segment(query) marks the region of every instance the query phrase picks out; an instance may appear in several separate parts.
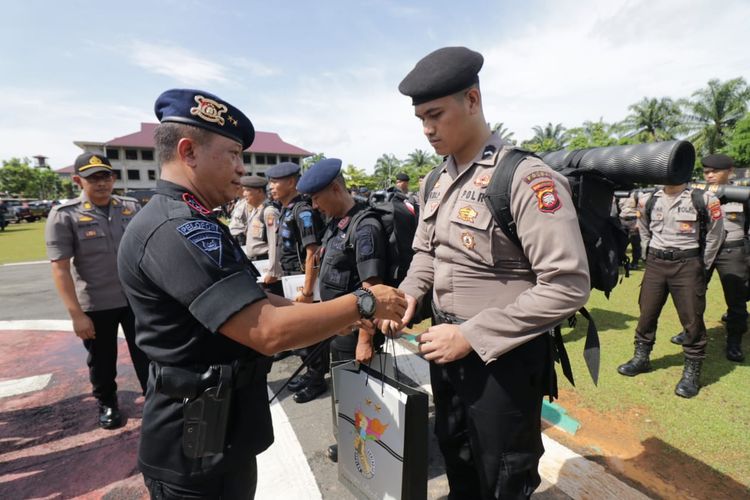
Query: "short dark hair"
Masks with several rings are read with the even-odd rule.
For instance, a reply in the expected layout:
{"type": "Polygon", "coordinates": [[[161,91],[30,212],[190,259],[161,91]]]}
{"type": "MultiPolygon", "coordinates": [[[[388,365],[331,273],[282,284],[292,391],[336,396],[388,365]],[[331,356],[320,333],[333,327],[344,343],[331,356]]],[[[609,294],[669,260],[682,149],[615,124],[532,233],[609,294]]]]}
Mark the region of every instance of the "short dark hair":
{"type": "Polygon", "coordinates": [[[479,90],[479,83],[475,83],[453,94],[453,96],[456,100],[461,101],[462,101],[467,92],[475,88],[479,90]]]}
{"type": "Polygon", "coordinates": [[[176,149],[180,139],[184,138],[188,138],[200,145],[207,143],[212,135],[210,131],[197,127],[185,124],[170,122],[166,122],[158,125],[154,133],[154,137],[156,153],[160,165],[172,161],[176,158],[176,149]]]}
{"type": "Polygon", "coordinates": [[[345,190],[346,188],[346,180],[343,174],[339,173],[335,178],[334,181],[341,185],[345,190]]]}

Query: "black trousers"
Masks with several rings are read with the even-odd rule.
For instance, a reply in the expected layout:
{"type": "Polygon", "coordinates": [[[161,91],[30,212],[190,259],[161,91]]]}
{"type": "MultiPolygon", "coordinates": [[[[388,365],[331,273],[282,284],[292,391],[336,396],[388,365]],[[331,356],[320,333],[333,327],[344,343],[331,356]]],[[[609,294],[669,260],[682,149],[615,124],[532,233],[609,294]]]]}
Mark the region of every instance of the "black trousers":
{"type": "Polygon", "coordinates": [[[705,359],[707,336],[703,316],[705,310],[706,274],[700,258],[696,257],[677,260],[664,260],[648,254],[639,297],[640,316],[636,329],[636,342],[651,345],[655,343],[658,320],[668,295],[671,295],[686,337],[683,346],[684,357],[695,359],[705,359]]]}
{"type": "Polygon", "coordinates": [[[740,337],[746,332],[748,313],[746,304],[748,272],[745,253],[743,247],[723,248],[719,253],[714,263],[714,269],[718,272],[727,306],[727,314],[726,329],[729,337],[740,337]]]}
{"type": "Polygon", "coordinates": [[[257,484],[257,460],[254,458],[247,466],[225,474],[204,483],[185,485],[178,485],[154,479],[144,475],[144,481],[152,500],[210,499],[243,500],[252,500],[255,495],[257,484]]]}
{"type": "Polygon", "coordinates": [[[445,461],[450,490],[449,499],[506,499],[529,498],[541,481],[538,472],[538,462],[544,451],[541,438],[541,409],[543,396],[547,385],[550,342],[547,335],[541,335],[503,355],[487,366],[474,351],[463,359],[443,365],[429,363],[435,408],[435,432],[445,461]]]}
{"type": "Polygon", "coordinates": [[[329,370],[330,356],[330,345],[333,339],[328,339],[302,349],[298,349],[293,352],[299,356],[307,365],[307,375],[312,383],[323,383],[325,375],[329,370]],[[316,354],[315,352],[319,347],[319,350],[316,354]]]}
{"type": "MultiPolygon", "coordinates": [[[[333,362],[352,360],[356,358],[356,347],[358,343],[359,331],[357,329],[348,335],[334,337],[330,346],[330,355],[333,362]]],[[[385,338],[383,334],[378,331],[373,338],[373,345],[374,351],[378,351],[383,345],[385,338]]]]}
{"type": "Polygon", "coordinates": [[[104,404],[112,404],[116,402],[116,396],[117,386],[116,382],[117,348],[117,341],[118,325],[122,326],[132,362],[144,395],[147,387],[149,361],[145,354],[135,345],[135,320],[131,307],[124,307],[115,309],[86,312],[94,324],[95,338],[84,340],[83,344],[88,353],[87,364],[94,397],[104,404]]]}
{"type": "Polygon", "coordinates": [[[641,239],[639,234],[637,230],[635,231],[628,231],[628,239],[632,249],[632,263],[637,264],[641,259],[641,255],[642,251],[641,246],[641,239]]]}

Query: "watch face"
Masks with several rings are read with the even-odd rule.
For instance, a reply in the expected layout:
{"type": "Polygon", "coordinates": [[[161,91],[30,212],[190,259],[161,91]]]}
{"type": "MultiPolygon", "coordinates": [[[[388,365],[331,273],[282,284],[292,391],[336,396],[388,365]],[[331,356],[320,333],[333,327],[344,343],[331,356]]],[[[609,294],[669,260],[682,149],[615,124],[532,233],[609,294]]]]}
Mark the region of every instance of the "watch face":
{"type": "Polygon", "coordinates": [[[375,310],[375,301],[372,295],[367,294],[362,297],[362,302],[363,310],[370,316],[374,314],[375,310]]]}

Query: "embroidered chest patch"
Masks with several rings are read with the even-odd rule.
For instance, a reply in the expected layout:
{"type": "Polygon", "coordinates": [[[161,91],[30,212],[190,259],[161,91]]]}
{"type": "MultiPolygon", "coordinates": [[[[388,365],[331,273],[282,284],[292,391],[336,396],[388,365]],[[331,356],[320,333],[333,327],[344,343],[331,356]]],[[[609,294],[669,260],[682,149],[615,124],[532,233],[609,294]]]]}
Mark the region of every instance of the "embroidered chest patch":
{"type": "Polygon", "coordinates": [[[459,209],[458,214],[458,218],[465,222],[474,223],[476,218],[479,214],[474,208],[469,206],[466,206],[459,209]]]}
{"type": "Polygon", "coordinates": [[[222,255],[223,251],[222,240],[222,234],[218,224],[209,221],[199,220],[191,220],[177,227],[177,231],[191,243],[207,256],[218,266],[222,267],[222,255]]]}

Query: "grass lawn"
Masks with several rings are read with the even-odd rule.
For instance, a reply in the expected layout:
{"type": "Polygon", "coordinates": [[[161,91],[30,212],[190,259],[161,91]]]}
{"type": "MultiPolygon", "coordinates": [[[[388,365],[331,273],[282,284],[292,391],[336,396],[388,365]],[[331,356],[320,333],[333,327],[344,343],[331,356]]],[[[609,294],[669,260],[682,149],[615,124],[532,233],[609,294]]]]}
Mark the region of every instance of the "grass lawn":
{"type": "Polygon", "coordinates": [[[46,219],[31,223],[25,222],[7,225],[4,231],[0,231],[0,265],[8,263],[45,260],[47,259],[44,237],[46,219]]]}
{"type": "MultiPolygon", "coordinates": [[[[601,345],[601,363],[599,385],[595,387],[589,376],[582,357],[586,331],[586,320],[580,317],[575,329],[568,329],[563,332],[576,379],[576,387],[572,388],[558,368],[561,389],[571,390],[576,400],[576,406],[609,415],[638,415],[640,442],[658,440],[700,462],[746,486],[750,486],[750,370],[747,361],[741,364],[728,361],[724,355],[726,334],[720,318],[726,309],[718,276],[714,275],[707,293],[707,306],[704,318],[709,335],[708,352],[701,376],[702,388],[699,395],[689,400],[675,396],[674,388],[682,373],[683,359],[681,347],[671,344],[669,338],[682,329],[670,298],[662,313],[657,334],[657,341],[651,356],[653,371],[633,378],[621,376],[615,368],[632,357],[634,332],[639,312],[637,304],[642,271],[637,271],[615,288],[608,301],[599,291],[594,291],[587,307],[592,313],[599,329],[601,345]]],[[[564,395],[559,402],[565,407],[564,395]]]]}

